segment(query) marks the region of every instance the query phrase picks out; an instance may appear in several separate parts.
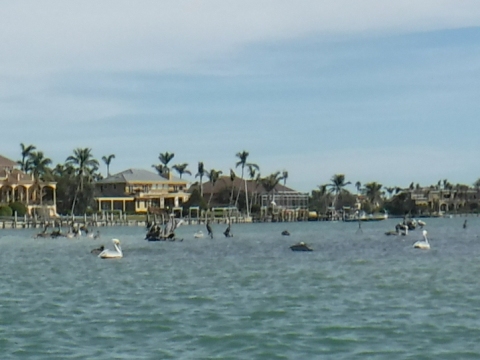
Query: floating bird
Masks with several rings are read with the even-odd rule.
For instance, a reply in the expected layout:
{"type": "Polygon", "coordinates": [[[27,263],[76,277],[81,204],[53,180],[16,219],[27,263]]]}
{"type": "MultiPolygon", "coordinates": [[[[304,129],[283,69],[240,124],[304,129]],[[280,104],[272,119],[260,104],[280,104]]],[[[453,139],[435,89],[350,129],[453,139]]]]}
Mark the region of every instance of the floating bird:
{"type": "Polygon", "coordinates": [[[228,226],[224,232],[225,237],[233,237],[233,234],[231,232],[231,226],[229,222],[228,226]]]}
{"type": "Polygon", "coordinates": [[[213,231],[210,225],[210,223],[211,222],[207,221],[206,226],[207,232],[208,230],[208,234],[213,240],[213,231]]]}
{"type": "Polygon", "coordinates": [[[286,236],[290,236],[290,234],[288,230],[283,230],[285,231],[282,231],[281,235],[286,236]]]}
{"type": "Polygon", "coordinates": [[[423,240],[420,240],[414,243],[413,246],[414,248],[423,249],[430,249],[430,245],[427,238],[427,231],[425,230],[423,230],[423,240]]]}
{"type": "Polygon", "coordinates": [[[313,251],[313,249],[308,246],[308,245],[303,242],[301,242],[296,244],[295,244],[289,247],[293,251],[313,251]]]}
{"type": "Polygon", "coordinates": [[[115,250],[111,250],[107,249],[103,250],[98,256],[98,257],[103,258],[122,258],[123,256],[123,254],[120,245],[120,241],[117,239],[112,239],[113,245],[114,243],[115,250]]]}
{"type": "Polygon", "coordinates": [[[203,231],[200,230],[198,231],[194,234],[194,238],[203,238],[204,236],[204,235],[203,231]]]}
{"type": "Polygon", "coordinates": [[[92,248],[91,253],[97,255],[103,252],[105,249],[103,245],[102,244],[99,248],[93,249],[92,248]]]}
{"type": "Polygon", "coordinates": [[[427,225],[426,224],[424,221],[420,220],[417,221],[418,227],[419,225],[421,229],[422,228],[427,225]]]}

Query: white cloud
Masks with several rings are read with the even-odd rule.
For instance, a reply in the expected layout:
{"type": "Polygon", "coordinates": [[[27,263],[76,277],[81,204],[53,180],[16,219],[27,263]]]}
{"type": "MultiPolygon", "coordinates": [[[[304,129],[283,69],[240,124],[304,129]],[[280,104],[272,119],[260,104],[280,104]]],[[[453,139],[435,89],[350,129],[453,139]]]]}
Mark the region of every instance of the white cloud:
{"type": "Polygon", "coordinates": [[[471,0],[462,1],[461,7],[457,1],[437,0],[414,1],[408,0],[395,2],[380,0],[349,1],[341,0],[295,2],[283,0],[268,1],[248,0],[237,2],[220,0],[212,1],[126,1],[42,1],[2,2],[2,11],[0,15],[0,64],[4,71],[27,74],[45,71],[92,68],[97,69],[139,70],[165,69],[192,66],[196,61],[235,51],[243,45],[263,41],[279,41],[307,35],[347,35],[366,32],[398,32],[474,26],[480,25],[480,2],[471,0]]]}

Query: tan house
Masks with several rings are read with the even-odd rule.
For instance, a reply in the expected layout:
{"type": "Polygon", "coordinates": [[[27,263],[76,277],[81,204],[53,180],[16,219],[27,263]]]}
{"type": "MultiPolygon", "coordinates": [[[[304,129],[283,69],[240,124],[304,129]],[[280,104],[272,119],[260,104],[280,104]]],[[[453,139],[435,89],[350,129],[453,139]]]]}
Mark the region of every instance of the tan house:
{"type": "Polygon", "coordinates": [[[466,186],[467,185],[461,185],[446,189],[441,189],[432,187],[428,187],[410,190],[410,195],[416,206],[420,206],[435,212],[469,211],[479,208],[480,194],[480,189],[466,186]]]}
{"type": "Polygon", "coordinates": [[[39,181],[34,179],[33,175],[27,174],[16,168],[18,166],[15,162],[0,155],[0,203],[5,204],[17,201],[21,202],[26,205],[29,214],[32,215],[35,213],[45,216],[56,216],[56,182],[51,182],[39,181]]]}
{"type": "Polygon", "coordinates": [[[129,169],[110,176],[95,183],[96,196],[95,199],[97,203],[99,211],[107,211],[120,210],[129,213],[145,213],[150,210],[160,209],[171,210],[175,208],[181,207],[184,202],[188,201],[190,194],[186,192],[188,183],[187,181],[175,177],[170,174],[168,178],[147,170],[137,169],[129,169]]]}

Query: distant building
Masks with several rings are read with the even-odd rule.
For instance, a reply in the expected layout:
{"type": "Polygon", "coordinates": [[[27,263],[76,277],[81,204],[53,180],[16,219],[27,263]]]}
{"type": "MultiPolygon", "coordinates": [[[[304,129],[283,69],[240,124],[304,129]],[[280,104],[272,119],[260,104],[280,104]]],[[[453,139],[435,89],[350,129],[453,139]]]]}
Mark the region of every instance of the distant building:
{"type": "Polygon", "coordinates": [[[56,216],[56,183],[41,181],[34,179],[33,175],[26,174],[17,168],[18,164],[15,162],[0,155],[0,203],[7,204],[18,201],[26,205],[29,215],[37,214],[44,216],[56,216]]]}
{"type": "MultiPolygon", "coordinates": [[[[292,210],[299,209],[308,209],[309,193],[302,193],[278,183],[272,192],[268,193],[260,183],[252,180],[247,180],[247,191],[249,195],[249,202],[253,202],[253,204],[262,207],[267,207],[271,206],[273,202],[278,209],[292,210]]],[[[245,185],[244,180],[238,177],[231,181],[230,176],[220,176],[213,187],[212,182],[207,182],[203,183],[203,192],[204,198],[207,202],[211,197],[211,206],[231,206],[230,201],[235,202],[238,191],[242,192],[243,196],[238,199],[244,203],[245,197],[245,185]],[[232,200],[231,191],[233,187],[234,193],[232,200]]],[[[190,192],[194,189],[199,188],[199,184],[192,186],[190,192]]]]}
{"type": "Polygon", "coordinates": [[[467,185],[460,185],[450,187],[452,188],[425,187],[409,190],[410,198],[414,201],[416,206],[420,207],[432,212],[472,211],[479,208],[480,193],[480,189],[466,186],[467,185]]]}
{"type": "Polygon", "coordinates": [[[184,202],[188,201],[190,195],[187,191],[188,182],[170,175],[166,177],[162,176],[150,171],[139,169],[128,169],[119,173],[110,176],[95,183],[96,196],[95,199],[99,211],[107,211],[120,210],[124,212],[135,213],[146,213],[147,211],[166,210],[171,210],[175,208],[181,207],[184,202]]]}

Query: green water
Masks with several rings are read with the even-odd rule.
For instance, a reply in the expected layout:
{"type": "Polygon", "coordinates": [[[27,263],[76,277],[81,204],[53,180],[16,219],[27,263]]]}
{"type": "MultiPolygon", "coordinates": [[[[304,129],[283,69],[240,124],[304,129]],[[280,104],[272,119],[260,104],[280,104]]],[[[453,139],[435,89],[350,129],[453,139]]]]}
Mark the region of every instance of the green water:
{"type": "Polygon", "coordinates": [[[471,217],[466,230],[462,228],[464,218],[442,219],[426,219],[432,249],[428,251],[413,249],[412,243],[422,237],[419,230],[411,231],[408,237],[388,237],[383,233],[394,228],[395,220],[363,224],[361,234],[356,223],[329,223],[245,224],[232,226],[234,237],[229,239],[220,236],[225,226],[214,225],[215,239],[194,239],[193,235],[201,226],[181,227],[177,232],[184,242],[148,242],[143,240],[144,229],[133,227],[101,228],[101,239],[33,239],[34,230],[0,230],[0,353],[2,359],[389,359],[480,359],[480,327],[478,317],[480,306],[480,219],[471,217]],[[89,250],[103,244],[111,249],[113,237],[120,238],[125,257],[118,260],[102,260],[91,254],[89,250]],[[299,240],[309,243],[316,251],[309,253],[291,252],[288,247],[299,240]],[[283,229],[289,229],[291,237],[280,236],[283,229]]]}

